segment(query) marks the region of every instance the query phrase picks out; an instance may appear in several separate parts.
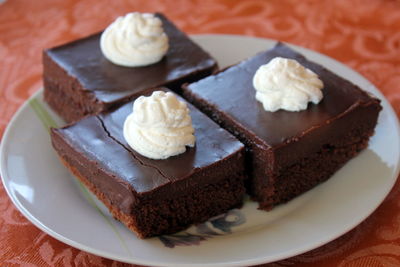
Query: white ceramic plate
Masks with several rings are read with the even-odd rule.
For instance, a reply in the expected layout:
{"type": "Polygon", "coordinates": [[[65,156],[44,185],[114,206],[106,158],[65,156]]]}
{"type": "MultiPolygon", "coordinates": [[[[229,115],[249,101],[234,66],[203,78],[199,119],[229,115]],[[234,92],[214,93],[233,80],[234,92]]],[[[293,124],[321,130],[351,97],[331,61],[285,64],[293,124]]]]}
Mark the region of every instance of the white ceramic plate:
{"type": "MultiPolygon", "coordinates": [[[[201,266],[242,266],[270,262],[296,255],[320,246],[349,231],[375,210],[392,188],[399,172],[399,128],[397,118],[391,107],[378,90],[360,75],[337,61],[312,51],[298,47],[294,47],[310,59],[316,61],[382,99],[383,110],[380,115],[376,133],[371,140],[368,148],[339,171],[328,181],[285,205],[281,205],[270,212],[259,211],[255,202],[247,201],[242,209],[233,211],[179,234],[164,237],[145,240],[138,239],[121,224],[113,219],[103,205],[84,189],[61,164],[52,148],[46,126],[57,124],[62,125],[61,121],[42,101],[41,90],[22,106],[8,126],[1,145],[1,174],[5,188],[17,208],[34,224],[55,238],[72,246],[104,257],[126,262],[146,265],[201,266]]],[[[272,47],[276,41],[239,36],[219,35],[193,36],[193,39],[218,59],[221,67],[235,63],[260,51],[272,47]]]]}

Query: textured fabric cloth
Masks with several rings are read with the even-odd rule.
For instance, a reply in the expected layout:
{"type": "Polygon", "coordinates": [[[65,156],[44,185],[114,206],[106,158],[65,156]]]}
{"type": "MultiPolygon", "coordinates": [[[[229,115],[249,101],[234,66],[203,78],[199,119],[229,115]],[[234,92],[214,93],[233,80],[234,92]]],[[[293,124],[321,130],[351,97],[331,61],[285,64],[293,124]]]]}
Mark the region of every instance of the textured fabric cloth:
{"type": "MultiPolygon", "coordinates": [[[[41,51],[45,48],[52,47],[103,29],[116,17],[131,11],[162,12],[188,34],[205,33],[228,33],[271,38],[296,44],[321,52],[355,69],[376,85],[392,104],[397,114],[400,115],[400,0],[394,0],[251,0],[245,1],[223,0],[188,0],[118,1],[94,0],[81,1],[75,0],[10,0],[0,3],[0,139],[6,126],[17,109],[27,98],[42,87],[41,51]]],[[[347,234],[313,251],[266,266],[400,266],[400,183],[398,182],[383,204],[367,219],[347,234]]],[[[0,266],[124,266],[128,265],[89,254],[57,241],[34,226],[17,211],[6,194],[4,188],[0,184],[0,266]]]]}

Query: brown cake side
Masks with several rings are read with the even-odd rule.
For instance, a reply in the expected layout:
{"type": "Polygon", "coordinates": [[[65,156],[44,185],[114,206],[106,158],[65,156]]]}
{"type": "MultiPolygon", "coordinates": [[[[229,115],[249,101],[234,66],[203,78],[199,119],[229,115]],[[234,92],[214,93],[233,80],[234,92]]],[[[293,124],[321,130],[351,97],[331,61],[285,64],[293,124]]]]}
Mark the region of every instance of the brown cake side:
{"type": "MultiPolygon", "coordinates": [[[[347,112],[341,117],[331,121],[320,129],[312,131],[306,135],[302,136],[300,140],[293,139],[288,143],[274,149],[273,154],[273,166],[272,171],[267,175],[273,179],[271,181],[274,186],[271,189],[270,183],[265,183],[265,176],[256,175],[252,190],[256,200],[260,202],[260,208],[268,209],[278,204],[286,202],[305,192],[328,179],[340,168],[347,162],[358,154],[362,150],[367,147],[369,139],[373,134],[380,108],[377,103],[371,103],[364,106],[357,106],[352,110],[347,112]],[[295,160],[290,159],[289,155],[303,149],[302,147],[313,146],[313,142],[319,138],[323,139],[317,147],[305,155],[301,155],[295,160]],[[326,135],[329,131],[336,132],[326,135]],[[261,183],[264,186],[254,186],[261,183]]],[[[264,160],[263,165],[267,166],[271,163],[264,160]]]]}
{"type": "Polygon", "coordinates": [[[219,124],[233,134],[246,145],[246,165],[250,178],[247,185],[249,194],[260,203],[260,209],[269,209],[277,205],[288,201],[326,180],[350,159],[356,155],[367,146],[369,138],[373,135],[381,107],[378,99],[372,97],[354,85],[317,64],[311,62],[301,55],[282,44],[278,44],[275,48],[257,55],[217,74],[191,84],[183,86],[183,93],[185,97],[219,124]],[[325,84],[324,93],[324,98],[320,104],[314,105],[310,104],[307,110],[298,112],[279,111],[275,112],[266,112],[261,105],[255,98],[255,91],[252,85],[252,78],[257,68],[277,56],[295,59],[318,74],[325,84]]]}
{"type": "Polygon", "coordinates": [[[98,113],[109,108],[109,105],[98,100],[94,94],[90,91],[85,89],[76,77],[74,77],[52,59],[47,53],[43,53],[43,73],[44,95],[44,99],[51,108],[67,122],[71,122],[76,121],[86,116],[98,113]]]}
{"type": "Polygon", "coordinates": [[[53,146],[65,165],[107,206],[114,217],[122,222],[142,238],[163,234],[173,233],[183,229],[194,223],[201,223],[212,217],[225,212],[242,204],[244,192],[244,146],[226,131],[222,129],[200,112],[191,107],[191,113],[196,136],[196,146],[188,149],[185,153],[163,160],[152,160],[144,157],[129,148],[121,136],[123,121],[132,109],[131,102],[107,114],[85,118],[75,124],[59,129],[52,129],[51,136],[53,146]]]}
{"type": "Polygon", "coordinates": [[[164,29],[169,38],[170,46],[168,52],[160,62],[144,67],[133,67],[133,68],[118,66],[110,62],[103,56],[99,45],[101,32],[66,44],[43,51],[43,65],[44,99],[56,112],[68,122],[76,121],[85,116],[95,114],[123,104],[129,101],[146,89],[162,86],[166,86],[178,92],[183,82],[193,82],[213,73],[217,68],[217,63],[211,56],[195,43],[163,15],[158,13],[155,15],[162,20],[164,29]]]}
{"type": "MultiPolygon", "coordinates": [[[[243,182],[243,172],[239,171],[234,175],[228,175],[215,184],[210,184],[197,188],[193,188],[187,191],[187,194],[177,197],[172,196],[159,202],[150,200],[146,200],[140,201],[133,206],[130,212],[126,212],[116,205],[117,200],[110,194],[105,191],[103,187],[98,185],[100,179],[111,179],[115,180],[115,177],[109,176],[105,173],[102,173],[103,178],[98,178],[101,170],[93,171],[97,177],[93,178],[93,173],[89,173],[88,168],[96,168],[93,163],[78,155],[74,155],[74,151],[55,135],[52,137],[53,145],[59,154],[61,162],[108,208],[113,217],[121,222],[134,232],[141,238],[146,238],[158,235],[175,233],[186,228],[192,224],[201,223],[212,217],[223,213],[233,208],[239,208],[242,204],[244,191],[243,182]]],[[[229,171],[230,166],[235,165],[242,164],[238,158],[233,158],[219,167],[229,171]]],[[[217,175],[212,170],[208,175],[215,177],[217,175]]]]}

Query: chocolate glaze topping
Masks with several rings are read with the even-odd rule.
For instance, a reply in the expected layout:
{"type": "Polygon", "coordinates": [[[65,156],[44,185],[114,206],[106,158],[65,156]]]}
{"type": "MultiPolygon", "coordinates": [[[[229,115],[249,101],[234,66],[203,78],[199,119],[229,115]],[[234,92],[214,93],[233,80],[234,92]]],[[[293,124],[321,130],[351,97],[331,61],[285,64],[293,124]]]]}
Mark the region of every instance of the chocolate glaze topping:
{"type": "Polygon", "coordinates": [[[300,137],[312,129],[328,124],[332,120],[357,106],[378,103],[378,99],[372,98],[365,92],[361,90],[357,86],[315,63],[308,61],[305,57],[279,42],[275,48],[259,54],[219,73],[186,86],[183,90],[190,94],[202,98],[210,105],[224,112],[243,128],[252,133],[263,143],[267,146],[274,147],[294,138],[300,137]],[[261,103],[255,99],[255,90],[252,83],[253,76],[258,68],[277,56],[296,59],[299,63],[317,73],[324,84],[323,92],[324,97],[319,104],[309,104],[308,109],[298,112],[292,112],[281,110],[274,112],[265,111],[261,103]]]}
{"type": "MultiPolygon", "coordinates": [[[[196,143],[194,148],[187,148],[185,153],[163,160],[153,160],[142,156],[129,147],[123,136],[123,126],[125,119],[132,111],[133,103],[130,102],[115,110],[108,113],[86,118],[79,122],[61,129],[52,129],[56,134],[68,142],[70,146],[91,161],[96,162],[98,166],[111,175],[122,184],[131,188],[135,192],[141,194],[148,193],[166,184],[171,183],[176,185],[168,193],[180,190],[177,182],[185,180],[184,184],[200,185],[209,183],[212,176],[204,176],[199,179],[192,179],[193,174],[197,172],[202,168],[208,167],[218,163],[234,155],[243,150],[243,145],[234,137],[192,106],[188,105],[195,130],[196,143]]],[[[146,91],[145,95],[150,95],[154,89],[146,91]]]]}
{"type": "Polygon", "coordinates": [[[216,61],[211,58],[210,55],[189,39],[166,18],[161,14],[157,13],[156,16],[162,20],[164,29],[169,38],[169,49],[167,53],[160,62],[144,67],[124,67],[113,64],[104,57],[100,49],[100,40],[101,32],[83,39],[45,51],[54,61],[67,71],[69,75],[76,78],[88,92],[93,92],[98,100],[107,103],[113,103],[146,89],[168,84],[193,73],[205,71],[216,67],[216,61]]]}

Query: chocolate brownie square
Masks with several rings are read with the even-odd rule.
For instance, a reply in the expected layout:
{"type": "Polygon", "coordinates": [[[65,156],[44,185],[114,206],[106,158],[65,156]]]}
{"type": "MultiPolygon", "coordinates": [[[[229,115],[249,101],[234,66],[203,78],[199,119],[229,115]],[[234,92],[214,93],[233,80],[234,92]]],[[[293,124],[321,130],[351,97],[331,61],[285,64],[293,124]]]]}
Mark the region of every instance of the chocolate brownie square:
{"type": "Polygon", "coordinates": [[[369,139],[373,134],[381,108],[379,100],[362,90],[357,86],[317,64],[310,61],[284,44],[279,43],[272,49],[258,54],[219,73],[183,87],[183,93],[186,98],[222,126],[233,134],[246,145],[246,164],[250,177],[247,192],[260,203],[260,208],[267,210],[278,204],[286,202],[329,178],[343,165],[367,146],[369,139]],[[263,104],[256,100],[252,79],[258,68],[276,57],[283,57],[297,60],[300,64],[316,73],[324,84],[323,92],[324,97],[319,104],[309,104],[306,110],[295,112],[280,110],[273,112],[264,111],[263,104]]]}
{"type": "Polygon", "coordinates": [[[179,91],[181,83],[194,81],[213,73],[217,67],[216,61],[206,52],[181,31],[162,14],[155,14],[162,21],[164,30],[169,39],[169,49],[161,61],[152,65],[141,67],[124,67],[113,64],[103,56],[100,47],[100,33],[43,51],[43,63],[44,97],[47,103],[62,117],[68,122],[76,121],[87,115],[96,114],[127,102],[132,99],[146,89],[161,86],[167,86],[172,89],[179,91]]]}
{"type": "MultiPolygon", "coordinates": [[[[244,146],[233,136],[191,105],[189,107],[196,138],[195,147],[190,147],[182,154],[162,160],[152,160],[141,155],[129,147],[123,136],[123,126],[125,119],[132,111],[132,103],[128,103],[109,112],[85,118],[76,123],[60,129],[51,129],[51,137],[53,146],[66,166],[108,207],[113,216],[142,238],[179,231],[194,223],[199,223],[241,205],[245,191],[244,184],[244,146]]],[[[155,89],[144,91],[149,96],[155,89]]]]}

